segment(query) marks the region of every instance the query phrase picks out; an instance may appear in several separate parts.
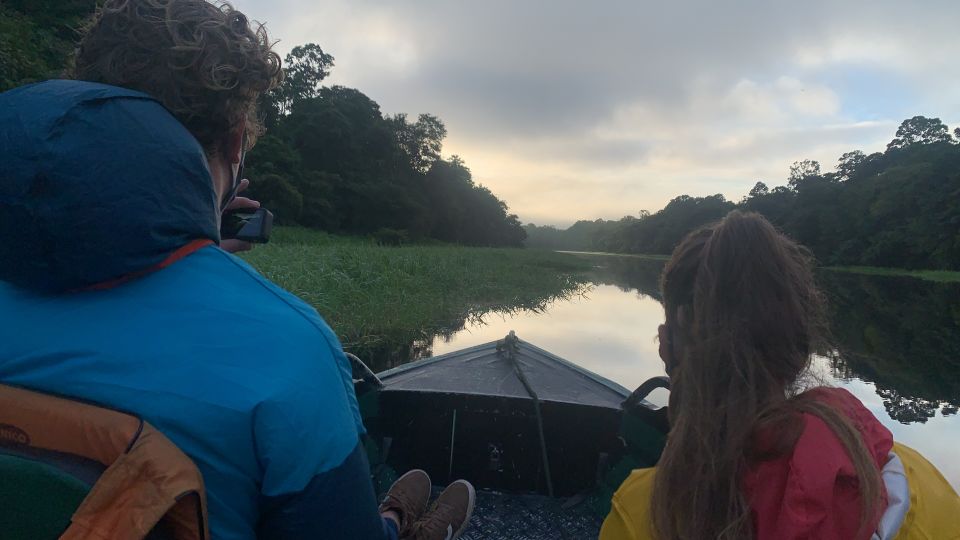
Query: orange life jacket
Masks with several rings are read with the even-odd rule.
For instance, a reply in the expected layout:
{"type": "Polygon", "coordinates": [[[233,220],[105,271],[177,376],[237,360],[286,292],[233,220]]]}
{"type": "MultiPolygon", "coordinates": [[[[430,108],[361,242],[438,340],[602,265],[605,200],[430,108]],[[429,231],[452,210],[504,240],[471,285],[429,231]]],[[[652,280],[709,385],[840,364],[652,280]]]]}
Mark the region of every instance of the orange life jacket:
{"type": "Polygon", "coordinates": [[[8,530],[0,530],[0,537],[34,538],[41,531],[61,528],[60,538],[67,540],[93,539],[140,540],[152,532],[173,540],[204,540],[209,538],[206,519],[206,505],[202,477],[192,461],[151,425],[131,415],[97,406],[0,384],[0,486],[0,498],[7,503],[0,507],[0,521],[8,530]],[[29,482],[46,482],[52,479],[52,484],[87,492],[72,514],[55,517],[35,509],[55,505],[60,494],[45,492],[35,500],[26,500],[22,494],[31,494],[29,482]],[[35,523],[38,513],[54,523],[35,523]],[[97,475],[88,490],[83,481],[97,475]]]}

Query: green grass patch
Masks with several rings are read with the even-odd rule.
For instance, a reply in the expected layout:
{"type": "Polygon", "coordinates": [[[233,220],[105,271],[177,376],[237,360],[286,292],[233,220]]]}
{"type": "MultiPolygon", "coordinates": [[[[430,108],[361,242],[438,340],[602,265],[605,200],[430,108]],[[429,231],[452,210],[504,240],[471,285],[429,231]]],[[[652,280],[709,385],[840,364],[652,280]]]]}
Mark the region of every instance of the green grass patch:
{"type": "Polygon", "coordinates": [[[269,278],[314,306],[335,330],[348,350],[367,351],[428,339],[436,334],[454,331],[487,312],[511,312],[517,310],[541,310],[552,301],[582,292],[586,285],[585,273],[590,264],[579,258],[544,250],[475,248],[445,245],[386,247],[362,238],[336,236],[298,228],[276,228],[269,244],[258,247],[243,256],[269,278]]]}
{"type": "Polygon", "coordinates": [[[948,283],[960,282],[960,271],[936,270],[912,270],[892,268],[861,266],[844,266],[840,267],[824,267],[823,269],[831,271],[871,275],[882,276],[905,277],[912,277],[935,282],[948,283]]]}

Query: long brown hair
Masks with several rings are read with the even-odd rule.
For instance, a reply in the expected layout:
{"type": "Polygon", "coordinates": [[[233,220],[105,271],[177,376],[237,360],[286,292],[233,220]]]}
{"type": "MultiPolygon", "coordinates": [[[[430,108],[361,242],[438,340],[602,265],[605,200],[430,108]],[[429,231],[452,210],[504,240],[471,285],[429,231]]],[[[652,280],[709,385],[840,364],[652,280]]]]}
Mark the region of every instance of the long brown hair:
{"type": "Polygon", "coordinates": [[[856,468],[863,505],[861,523],[867,523],[883,496],[879,474],[859,432],[843,414],[824,404],[796,395],[798,384],[823,333],[823,300],[813,280],[813,259],[806,250],[782,235],[763,216],[734,211],[718,224],[692,233],[676,248],[661,281],[669,340],[667,350],[672,351],[670,411],[671,431],[656,473],[652,508],[653,524],[659,540],[753,539],[753,527],[749,505],[739,486],[752,454],[751,441],[760,427],[782,435],[777,448],[791,450],[803,427],[797,415],[808,412],[824,420],[843,444],[856,468]]]}

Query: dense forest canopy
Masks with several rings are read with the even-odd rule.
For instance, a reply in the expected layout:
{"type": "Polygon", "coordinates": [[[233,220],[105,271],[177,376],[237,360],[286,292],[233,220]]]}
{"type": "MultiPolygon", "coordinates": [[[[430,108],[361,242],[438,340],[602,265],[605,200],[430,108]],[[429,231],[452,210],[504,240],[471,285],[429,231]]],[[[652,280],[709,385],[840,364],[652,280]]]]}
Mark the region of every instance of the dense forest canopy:
{"type": "MultiPolygon", "coordinates": [[[[435,240],[473,245],[520,246],[526,235],[517,216],[509,213],[507,204],[474,180],[464,161],[455,155],[446,160],[440,155],[447,132],[441,119],[426,113],[413,119],[404,114],[383,115],[378,104],[357,89],[321,86],[334,65],[334,57],[314,43],[295,47],[286,58],[284,83],[261,99],[260,108],[267,131],[247,157],[247,175],[253,180],[249,194],[274,212],[279,223],[299,225],[339,233],[372,235],[386,243],[435,240]]],[[[3,0],[0,4],[0,92],[29,82],[62,76],[84,21],[94,10],[95,0],[3,0]]]]}
{"type": "Polygon", "coordinates": [[[314,43],[294,48],[286,58],[284,83],[261,101],[268,131],[247,157],[249,176],[255,180],[250,193],[276,212],[279,222],[350,234],[373,234],[382,241],[392,243],[430,239],[473,245],[521,246],[525,235],[517,216],[510,214],[505,203],[484,187],[475,183],[468,167],[458,155],[444,160],[440,154],[447,131],[441,119],[425,113],[412,120],[405,114],[383,115],[378,104],[356,89],[320,85],[334,65],[334,58],[314,43]]]}
{"type": "Polygon", "coordinates": [[[79,36],[78,31],[84,21],[94,10],[95,0],[1,0],[0,5],[0,92],[25,83],[60,76],[79,36]]]}
{"type": "MultiPolygon", "coordinates": [[[[614,220],[580,221],[565,230],[532,224],[522,227],[503,201],[475,182],[465,162],[456,156],[445,159],[440,155],[447,128],[434,115],[384,115],[376,103],[356,89],[321,85],[334,66],[334,58],[314,43],[295,47],[285,60],[285,83],[263,98],[260,106],[268,132],[248,156],[247,169],[254,182],[250,193],[275,211],[279,221],[335,232],[375,235],[385,242],[431,239],[475,245],[522,245],[558,249],[667,254],[689,231],[718,219],[734,207],[760,212],[796,239],[810,247],[823,263],[942,269],[960,269],[960,127],[952,132],[940,119],[917,116],[904,121],[883,153],[867,154],[858,150],[844,153],[830,173],[816,161],[806,160],[794,163],[784,186],[771,187],[759,181],[741,201],[727,201],[720,194],[704,197],[678,196],[660,211],[614,220]]],[[[93,12],[96,0],[3,0],[0,4],[0,91],[42,79],[61,76],[85,19],[93,12]]]]}
{"type": "Polygon", "coordinates": [[[721,194],[695,198],[684,194],[671,200],[664,209],[652,214],[645,212],[613,221],[581,221],[564,230],[548,226],[526,225],[527,245],[554,249],[659,254],[668,254],[688,232],[717,220],[734,208],[759,212],[792,237],[812,249],[822,263],[834,265],[867,265],[911,268],[960,269],[960,128],[953,133],[939,119],[917,116],[903,121],[885,152],[868,155],[861,151],[843,153],[833,171],[824,173],[819,162],[806,160],[791,165],[786,185],[772,188],[760,181],[738,202],[727,201],[721,194]]]}

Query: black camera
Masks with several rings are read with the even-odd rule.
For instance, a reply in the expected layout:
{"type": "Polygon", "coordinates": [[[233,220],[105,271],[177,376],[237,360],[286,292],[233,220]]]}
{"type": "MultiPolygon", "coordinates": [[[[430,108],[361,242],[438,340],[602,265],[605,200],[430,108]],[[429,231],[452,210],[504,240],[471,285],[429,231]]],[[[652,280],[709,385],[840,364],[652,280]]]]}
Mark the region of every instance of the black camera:
{"type": "Polygon", "coordinates": [[[225,211],[222,215],[220,232],[222,240],[233,239],[254,243],[267,243],[271,233],[274,215],[266,208],[244,208],[225,211]]]}

